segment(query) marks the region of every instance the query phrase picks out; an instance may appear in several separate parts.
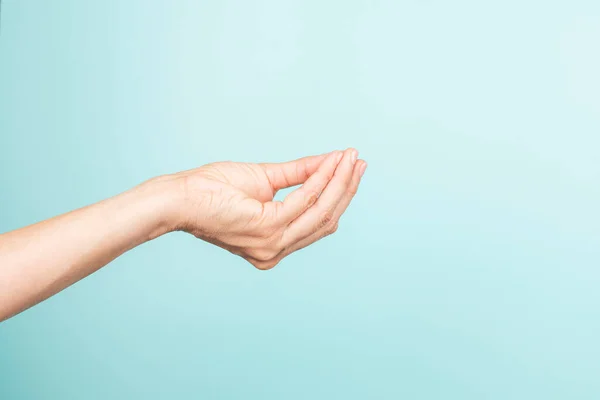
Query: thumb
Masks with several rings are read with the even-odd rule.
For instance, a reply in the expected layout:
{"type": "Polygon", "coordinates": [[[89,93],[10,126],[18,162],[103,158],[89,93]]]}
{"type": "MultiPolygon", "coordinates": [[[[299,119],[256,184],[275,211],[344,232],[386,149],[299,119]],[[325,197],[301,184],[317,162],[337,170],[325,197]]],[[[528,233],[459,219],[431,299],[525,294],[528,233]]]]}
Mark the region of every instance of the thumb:
{"type": "Polygon", "coordinates": [[[279,163],[267,163],[259,164],[266,173],[274,192],[284,188],[295,186],[304,183],[311,175],[315,173],[323,161],[330,153],[320,155],[310,156],[287,162],[279,163]]]}

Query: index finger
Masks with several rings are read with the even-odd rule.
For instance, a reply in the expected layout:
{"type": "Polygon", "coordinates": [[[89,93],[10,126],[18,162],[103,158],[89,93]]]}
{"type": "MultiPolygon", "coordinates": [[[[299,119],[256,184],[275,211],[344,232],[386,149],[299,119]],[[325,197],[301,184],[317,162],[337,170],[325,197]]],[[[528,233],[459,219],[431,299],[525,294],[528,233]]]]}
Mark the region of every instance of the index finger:
{"type": "Polygon", "coordinates": [[[315,173],[311,175],[301,187],[295,190],[288,195],[281,204],[281,206],[277,213],[279,218],[288,223],[298,217],[316,201],[332,178],[339,163],[343,155],[342,151],[337,151],[330,154],[319,166],[315,173]]]}
{"type": "Polygon", "coordinates": [[[352,181],[353,172],[357,157],[357,151],[354,149],[349,149],[337,167],[333,177],[314,206],[309,209],[294,221],[286,230],[282,239],[285,245],[283,246],[288,246],[311,235],[319,230],[330,222],[335,217],[334,212],[340,202],[349,189],[352,181]]]}

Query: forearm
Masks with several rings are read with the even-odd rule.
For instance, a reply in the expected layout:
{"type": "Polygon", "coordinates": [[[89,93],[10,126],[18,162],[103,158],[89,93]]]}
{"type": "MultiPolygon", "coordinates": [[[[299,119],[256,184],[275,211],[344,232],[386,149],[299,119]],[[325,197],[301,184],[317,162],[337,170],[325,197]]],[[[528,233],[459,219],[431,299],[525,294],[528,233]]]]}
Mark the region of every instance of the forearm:
{"type": "Polygon", "coordinates": [[[160,178],[145,183],[117,196],[78,210],[11,232],[0,235],[0,321],[5,319],[45,299],[97,270],[125,252],[170,230],[171,226],[171,215],[177,199],[172,182],[167,178],[160,178]]]}

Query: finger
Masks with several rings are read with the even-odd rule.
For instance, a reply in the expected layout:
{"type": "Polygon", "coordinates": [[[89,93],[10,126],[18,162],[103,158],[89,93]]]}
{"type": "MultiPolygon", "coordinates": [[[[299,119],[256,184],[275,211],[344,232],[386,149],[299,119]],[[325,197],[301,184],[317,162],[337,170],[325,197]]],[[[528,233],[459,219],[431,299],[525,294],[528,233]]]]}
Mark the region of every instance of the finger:
{"type": "Polygon", "coordinates": [[[306,157],[292,161],[281,163],[267,163],[259,164],[263,169],[267,175],[274,191],[277,191],[281,189],[298,185],[304,183],[318,168],[330,153],[306,157]]]}
{"type": "MultiPolygon", "coordinates": [[[[329,224],[330,226],[337,225],[342,215],[344,214],[352,200],[356,194],[363,174],[368,164],[363,160],[358,160],[355,165],[352,174],[351,182],[339,203],[334,212],[332,220],[329,224]]],[[[324,230],[330,230],[331,227],[326,226],[321,229],[324,230]]]]}
{"type": "Polygon", "coordinates": [[[286,255],[306,247],[319,240],[336,232],[340,218],[345,212],[358,190],[359,184],[367,166],[367,163],[363,160],[359,160],[354,168],[352,176],[352,181],[347,192],[336,208],[333,219],[330,223],[311,235],[290,246],[286,251],[286,255]]]}
{"type": "Polygon", "coordinates": [[[318,168],[305,182],[302,186],[289,194],[280,205],[281,205],[277,213],[277,217],[282,221],[287,224],[299,216],[308,208],[315,203],[333,176],[336,169],[343,155],[342,151],[336,151],[328,155],[318,168]]]}
{"type": "Polygon", "coordinates": [[[352,179],[352,174],[357,157],[357,151],[354,149],[349,149],[344,152],[344,156],[338,165],[332,178],[314,205],[292,222],[284,232],[282,239],[283,246],[286,247],[313,234],[329,223],[333,218],[333,214],[338,205],[347,191],[352,179]]]}

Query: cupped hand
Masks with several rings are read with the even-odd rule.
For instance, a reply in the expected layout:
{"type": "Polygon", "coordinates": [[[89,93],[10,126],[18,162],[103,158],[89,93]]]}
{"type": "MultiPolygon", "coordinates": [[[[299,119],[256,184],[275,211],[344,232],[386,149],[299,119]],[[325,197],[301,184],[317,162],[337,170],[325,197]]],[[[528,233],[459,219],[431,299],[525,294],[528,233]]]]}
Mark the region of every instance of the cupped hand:
{"type": "Polygon", "coordinates": [[[199,238],[219,246],[244,258],[258,269],[270,269],[291,253],[307,246],[337,230],[339,220],[357,191],[363,173],[367,162],[357,159],[358,153],[354,148],[316,156],[308,157],[289,162],[256,164],[250,163],[222,162],[209,164],[196,169],[176,174],[184,193],[182,206],[178,207],[176,229],[188,232],[199,238]],[[283,201],[274,201],[275,194],[281,189],[298,185],[302,185],[287,195],[283,201]]]}

